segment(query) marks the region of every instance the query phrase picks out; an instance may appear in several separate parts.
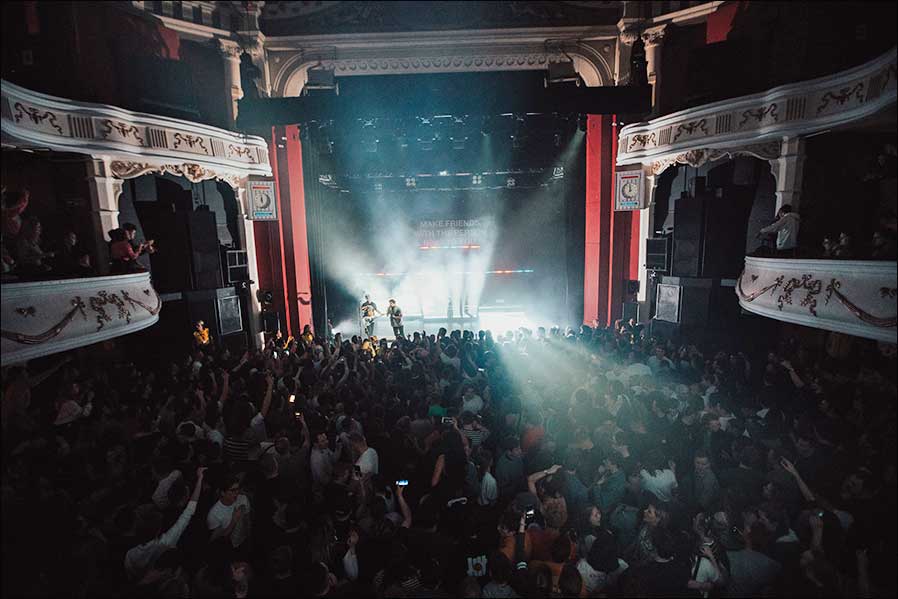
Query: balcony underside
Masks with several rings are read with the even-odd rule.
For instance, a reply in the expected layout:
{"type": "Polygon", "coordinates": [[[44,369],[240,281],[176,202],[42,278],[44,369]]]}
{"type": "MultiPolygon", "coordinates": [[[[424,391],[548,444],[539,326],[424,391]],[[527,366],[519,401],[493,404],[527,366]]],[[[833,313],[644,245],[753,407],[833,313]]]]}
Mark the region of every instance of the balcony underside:
{"type": "Polygon", "coordinates": [[[151,283],[149,272],[126,275],[14,283],[5,283],[2,288],[2,327],[0,331],[3,366],[23,362],[27,360],[89,345],[145,329],[158,321],[162,303],[151,283]]]}
{"type": "Polygon", "coordinates": [[[748,257],[735,290],[742,308],[749,312],[787,322],[863,337],[894,344],[898,341],[896,298],[896,276],[898,263],[885,261],[801,260],[748,257]]]}

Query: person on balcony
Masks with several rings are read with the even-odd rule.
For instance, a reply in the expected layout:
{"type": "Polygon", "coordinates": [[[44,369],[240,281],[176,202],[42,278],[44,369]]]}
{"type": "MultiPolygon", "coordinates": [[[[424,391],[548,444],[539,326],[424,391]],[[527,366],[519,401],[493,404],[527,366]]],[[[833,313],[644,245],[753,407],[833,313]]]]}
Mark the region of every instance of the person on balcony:
{"type": "Polygon", "coordinates": [[[29,218],[23,224],[16,243],[18,264],[17,271],[23,274],[44,274],[51,270],[49,260],[56,255],[52,252],[47,252],[42,249],[40,244],[41,240],[42,226],[39,220],[35,218],[29,218]]]}
{"type": "Polygon", "coordinates": [[[128,237],[128,233],[122,228],[110,230],[109,235],[111,240],[110,249],[110,256],[112,265],[111,272],[114,274],[124,274],[140,272],[145,272],[145,269],[136,262],[141,252],[135,251],[128,237]]]}
{"type": "Polygon", "coordinates": [[[126,238],[135,252],[139,255],[144,253],[153,254],[156,250],[153,239],[142,242],[136,241],[137,227],[133,223],[127,222],[122,225],[122,228],[125,232],[126,238]]]}
{"type": "Polygon", "coordinates": [[[21,215],[28,206],[30,198],[30,192],[26,189],[17,192],[7,193],[5,189],[3,191],[2,214],[3,221],[2,230],[4,237],[10,240],[14,240],[19,234],[23,224],[21,215]]]}
{"type": "Polygon", "coordinates": [[[777,254],[783,257],[790,256],[794,256],[796,252],[800,221],[800,217],[797,213],[793,212],[790,204],[783,204],[776,215],[777,220],[770,225],[761,229],[757,235],[760,236],[776,234],[776,246],[777,254]]]}
{"type": "Polygon", "coordinates": [[[871,255],[874,260],[895,260],[898,255],[898,245],[894,236],[887,231],[877,231],[873,234],[872,241],[872,250],[871,255]]]}
{"type": "Polygon", "coordinates": [[[93,275],[93,269],[91,265],[90,256],[79,244],[77,234],[73,231],[67,231],[62,238],[56,262],[56,269],[60,275],[75,277],[84,277],[93,275]]]}

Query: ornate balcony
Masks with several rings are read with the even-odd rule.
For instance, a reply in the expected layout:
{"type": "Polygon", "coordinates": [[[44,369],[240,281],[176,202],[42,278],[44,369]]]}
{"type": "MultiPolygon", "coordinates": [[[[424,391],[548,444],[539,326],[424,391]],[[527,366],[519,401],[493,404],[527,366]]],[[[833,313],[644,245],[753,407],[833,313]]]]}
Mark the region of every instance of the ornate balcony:
{"type": "Polygon", "coordinates": [[[650,166],[656,176],[673,164],[686,164],[696,167],[708,161],[735,155],[750,155],[766,160],[779,158],[782,139],[806,136],[821,131],[849,125],[875,115],[897,101],[898,87],[896,83],[896,66],[898,53],[895,48],[881,56],[860,66],[828,76],[778,87],[761,93],[725,100],[670,114],[652,120],[623,127],[619,135],[618,166],[639,163],[650,166]]]}
{"type": "Polygon", "coordinates": [[[741,307],[753,313],[788,322],[872,339],[895,344],[898,340],[896,325],[898,318],[896,280],[898,263],[884,261],[798,260],[747,257],[743,272],[737,282],[736,291],[741,307]]]}
{"type": "Polygon", "coordinates": [[[18,148],[44,148],[56,151],[86,154],[110,160],[112,173],[117,177],[128,178],[151,172],[166,172],[184,176],[194,182],[214,178],[223,179],[236,188],[240,179],[250,175],[271,176],[267,142],[262,138],[244,135],[196,123],[155,115],[134,112],[112,106],[84,103],[40,93],[3,81],[0,102],[3,145],[18,148]]]}
{"type": "Polygon", "coordinates": [[[162,303],[151,283],[148,272],[127,275],[15,283],[5,283],[2,288],[2,327],[0,331],[3,366],[92,344],[147,328],[158,321],[162,303]]]}

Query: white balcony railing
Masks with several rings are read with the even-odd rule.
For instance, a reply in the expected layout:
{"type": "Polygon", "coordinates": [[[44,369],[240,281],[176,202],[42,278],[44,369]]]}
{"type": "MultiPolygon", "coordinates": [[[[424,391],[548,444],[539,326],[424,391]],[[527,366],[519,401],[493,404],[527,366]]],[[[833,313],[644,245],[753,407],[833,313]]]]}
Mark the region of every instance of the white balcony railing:
{"type": "Polygon", "coordinates": [[[745,268],[737,282],[736,289],[740,304],[747,311],[783,321],[893,343],[897,343],[896,322],[898,315],[896,281],[898,263],[885,261],[794,260],[748,257],[745,262],[745,268]]]}
{"type": "Polygon", "coordinates": [[[729,99],[673,113],[646,122],[624,126],[619,133],[617,165],[650,164],[657,175],[673,163],[696,165],[737,152],[754,155],[765,160],[779,156],[779,144],[784,137],[799,137],[856,122],[876,114],[895,103],[898,96],[896,81],[896,66],[898,51],[894,48],[881,56],[860,66],[828,76],[781,86],[761,93],[729,99]]]}
{"type": "Polygon", "coordinates": [[[147,328],[158,321],[162,303],[151,283],[148,272],[128,275],[2,284],[2,298],[0,340],[3,366],[92,344],[147,328]]]}
{"type": "Polygon", "coordinates": [[[186,176],[192,181],[216,177],[237,185],[237,180],[248,175],[271,176],[267,141],[259,137],[245,135],[197,123],[161,116],[136,112],[112,106],[74,101],[37,92],[3,81],[0,96],[0,107],[3,145],[20,148],[35,148],[105,157],[117,162],[129,177],[136,173],[166,171],[186,176]]]}

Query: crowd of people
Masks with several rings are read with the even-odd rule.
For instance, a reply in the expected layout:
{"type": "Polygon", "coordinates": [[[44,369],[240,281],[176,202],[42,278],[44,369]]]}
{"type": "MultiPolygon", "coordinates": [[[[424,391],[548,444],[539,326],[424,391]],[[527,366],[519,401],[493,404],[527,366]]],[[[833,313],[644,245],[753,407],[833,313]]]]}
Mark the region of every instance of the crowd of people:
{"type": "Polygon", "coordinates": [[[278,335],[263,350],[234,355],[208,338],[185,356],[128,356],[127,341],[98,355],[70,353],[41,373],[20,366],[6,369],[3,380],[3,591],[5,596],[242,597],[374,596],[397,597],[894,596],[895,514],[895,357],[869,348],[842,358],[801,346],[792,338],[758,356],[649,338],[633,323],[618,329],[524,330],[495,337],[486,332],[418,332],[396,341],[278,335]]]}

